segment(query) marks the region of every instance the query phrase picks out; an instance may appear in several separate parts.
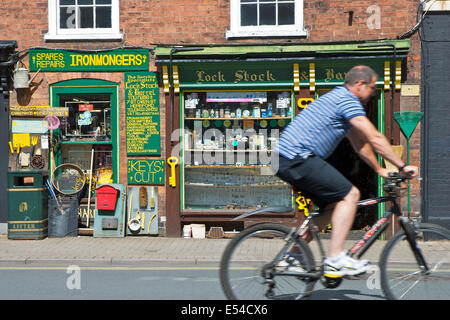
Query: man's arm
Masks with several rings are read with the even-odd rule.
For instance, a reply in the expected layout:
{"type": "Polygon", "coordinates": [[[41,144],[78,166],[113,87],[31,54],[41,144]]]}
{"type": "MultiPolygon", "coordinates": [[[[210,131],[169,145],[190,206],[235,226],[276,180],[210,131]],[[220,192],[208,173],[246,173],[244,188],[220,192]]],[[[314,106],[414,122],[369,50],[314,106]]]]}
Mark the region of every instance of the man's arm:
{"type": "Polygon", "coordinates": [[[365,162],[379,175],[383,177],[387,177],[389,173],[385,168],[381,167],[374,152],[373,152],[372,148],[368,142],[360,136],[356,130],[352,129],[348,134],[347,137],[351,144],[353,148],[358,154],[361,159],[365,162]]]}
{"type": "Polygon", "coordinates": [[[379,165],[373,150],[405,172],[413,172],[412,176],[418,175],[418,169],[414,166],[405,166],[405,164],[395,152],[392,148],[385,136],[381,134],[369,120],[366,116],[357,116],[350,119],[350,122],[353,127],[349,132],[348,137],[353,147],[365,162],[369,164],[378,174],[385,176],[385,173],[379,165]]]}

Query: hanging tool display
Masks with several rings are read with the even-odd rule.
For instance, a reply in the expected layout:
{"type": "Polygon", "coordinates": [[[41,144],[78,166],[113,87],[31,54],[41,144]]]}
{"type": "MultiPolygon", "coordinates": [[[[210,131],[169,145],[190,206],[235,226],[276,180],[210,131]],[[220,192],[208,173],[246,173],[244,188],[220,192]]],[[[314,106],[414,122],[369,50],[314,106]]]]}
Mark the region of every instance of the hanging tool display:
{"type": "Polygon", "coordinates": [[[128,222],[127,235],[157,235],[159,230],[158,221],[158,216],[157,193],[154,186],[143,186],[137,187],[130,186],[128,190],[129,197],[128,202],[128,222]]]}

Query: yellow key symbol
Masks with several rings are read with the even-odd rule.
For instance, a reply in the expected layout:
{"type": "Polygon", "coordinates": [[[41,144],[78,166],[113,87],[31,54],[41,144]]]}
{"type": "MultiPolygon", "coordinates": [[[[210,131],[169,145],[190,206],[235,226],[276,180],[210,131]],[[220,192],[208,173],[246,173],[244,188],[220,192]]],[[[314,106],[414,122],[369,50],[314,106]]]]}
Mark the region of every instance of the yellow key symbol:
{"type": "Polygon", "coordinates": [[[178,161],[179,160],[175,157],[169,157],[167,161],[171,168],[171,175],[169,178],[169,185],[173,187],[176,187],[176,177],[175,166],[177,165],[178,161]]]}

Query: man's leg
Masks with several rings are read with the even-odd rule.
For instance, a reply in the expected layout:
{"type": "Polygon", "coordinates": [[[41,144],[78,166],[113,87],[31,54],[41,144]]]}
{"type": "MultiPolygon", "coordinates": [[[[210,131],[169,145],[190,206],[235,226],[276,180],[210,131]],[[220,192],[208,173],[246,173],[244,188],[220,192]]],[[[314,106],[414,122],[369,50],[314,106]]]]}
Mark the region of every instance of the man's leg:
{"type": "Polygon", "coordinates": [[[360,198],[360,193],[358,189],[353,186],[349,193],[345,197],[344,199],[336,203],[332,214],[331,221],[332,226],[331,235],[331,241],[330,248],[328,256],[331,258],[339,255],[343,251],[344,247],[345,241],[351,228],[353,224],[356,213],[357,208],[357,204],[360,198]]]}

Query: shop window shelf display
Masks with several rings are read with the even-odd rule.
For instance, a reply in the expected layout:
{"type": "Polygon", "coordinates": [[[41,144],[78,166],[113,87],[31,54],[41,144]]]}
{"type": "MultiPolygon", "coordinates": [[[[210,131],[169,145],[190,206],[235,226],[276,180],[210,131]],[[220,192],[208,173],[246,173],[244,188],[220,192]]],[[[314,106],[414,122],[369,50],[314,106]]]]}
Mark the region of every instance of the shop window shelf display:
{"type": "Polygon", "coordinates": [[[292,93],[288,91],[241,91],[233,92],[226,91],[222,92],[185,92],[183,96],[184,111],[182,115],[183,119],[183,209],[249,209],[269,205],[292,206],[292,192],[290,186],[276,177],[271,168],[273,151],[283,130],[293,118],[292,93]]]}

